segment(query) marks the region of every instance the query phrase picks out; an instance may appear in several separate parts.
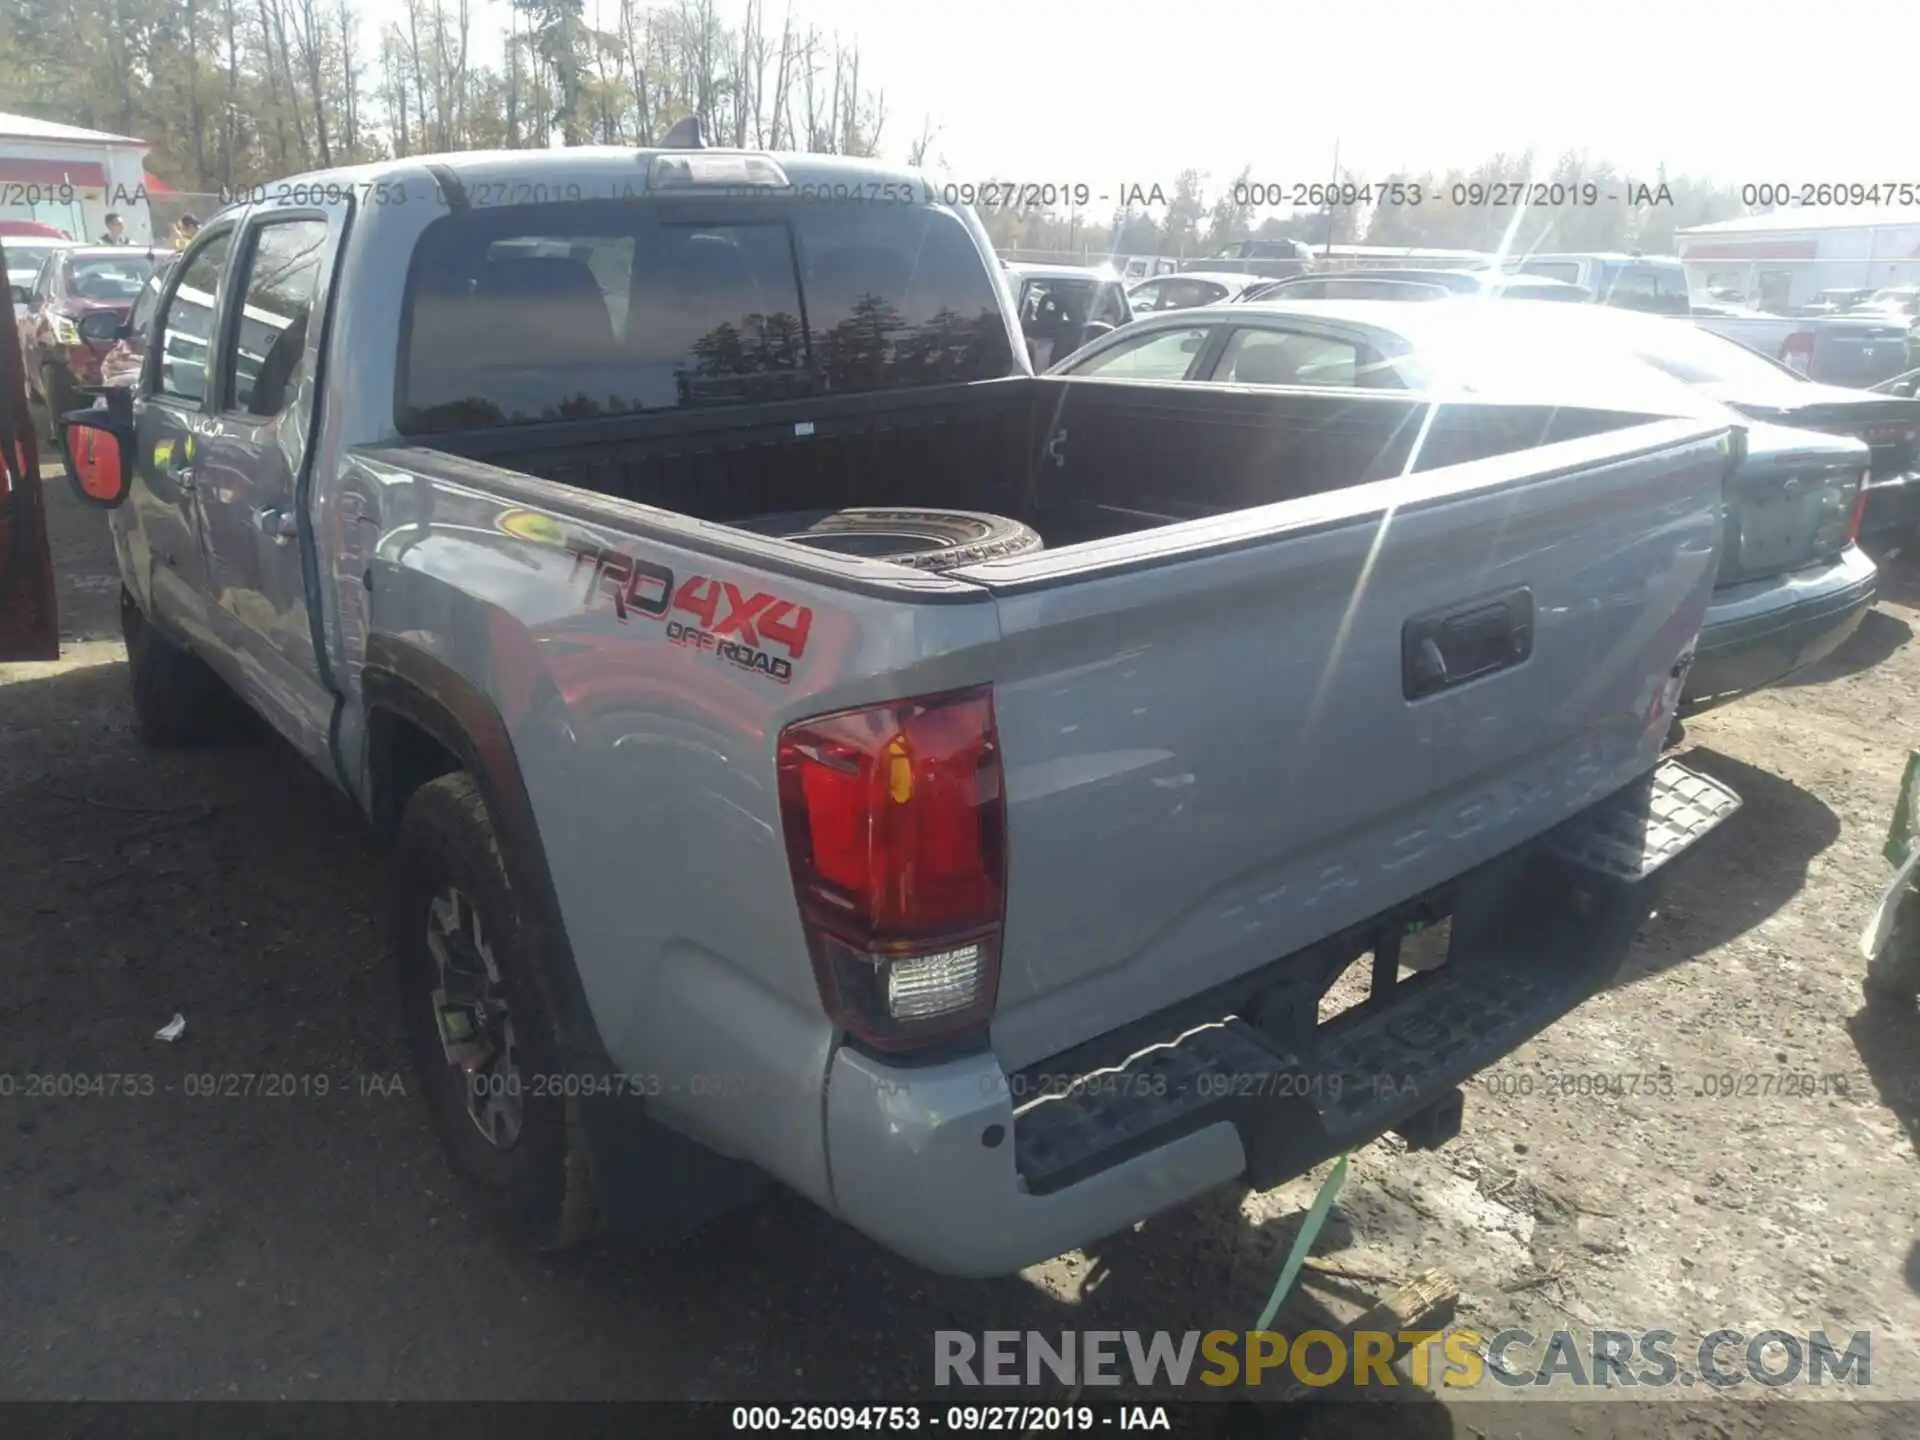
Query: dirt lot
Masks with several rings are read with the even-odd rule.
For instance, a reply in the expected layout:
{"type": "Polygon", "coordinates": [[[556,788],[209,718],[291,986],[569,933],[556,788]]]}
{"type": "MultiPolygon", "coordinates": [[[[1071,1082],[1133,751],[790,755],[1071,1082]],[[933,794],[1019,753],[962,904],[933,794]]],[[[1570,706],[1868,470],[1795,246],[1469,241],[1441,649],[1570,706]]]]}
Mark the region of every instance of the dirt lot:
{"type": "MultiPolygon", "coordinates": [[[[603,1253],[549,1265],[518,1255],[463,1210],[404,1067],[389,973],[373,923],[381,876],[356,813],[274,740],[217,753],[150,755],[132,738],[105,528],[51,488],[67,659],[0,669],[0,1071],[15,1087],[0,1103],[0,1397],[951,1399],[931,1389],[934,1329],[1248,1328],[1319,1178],[1175,1215],[1007,1282],[968,1284],[927,1278],[791,1196],[776,1194],[667,1257],[603,1253]],[[191,1078],[228,1071],[295,1076],[292,1096],[197,1097],[191,1078]],[[119,1096],[26,1097],[26,1076],[135,1076],[119,1096]],[[188,1027],[177,1044],[152,1037],[178,1011],[188,1027]]],[[[1920,1018],[1863,1014],[1853,940],[1887,871],[1877,853],[1920,706],[1920,567],[1885,571],[1885,600],[1847,649],[1812,678],[1694,723],[1690,761],[1739,790],[1746,808],[1678,869],[1624,980],[1470,1089],[1464,1137],[1438,1153],[1405,1156],[1391,1139],[1362,1152],[1317,1251],[1378,1281],[1312,1280],[1304,1311],[1355,1305],[1420,1269],[1443,1266],[1463,1283],[1460,1320],[1478,1327],[1670,1329],[1688,1341],[1718,1327],[1873,1332],[1873,1395],[1920,1399],[1920,1018]]],[[[1584,1434],[1899,1433],[1890,1411],[1839,1404],[1708,1406],[1676,1390],[1680,1403],[1583,1409],[1584,1434]]],[[[1507,1434],[1510,1421],[1435,1405],[1433,1433],[1507,1434]]]]}

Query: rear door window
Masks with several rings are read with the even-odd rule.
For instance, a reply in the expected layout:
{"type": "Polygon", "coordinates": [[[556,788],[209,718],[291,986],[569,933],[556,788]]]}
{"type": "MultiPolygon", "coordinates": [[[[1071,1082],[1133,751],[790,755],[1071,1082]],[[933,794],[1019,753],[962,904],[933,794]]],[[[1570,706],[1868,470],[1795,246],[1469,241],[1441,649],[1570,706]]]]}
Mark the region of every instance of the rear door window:
{"type": "Polygon", "coordinates": [[[647,203],[603,201],[480,210],[443,216],[428,228],[415,248],[403,318],[403,366],[397,409],[401,431],[412,434],[590,416],[686,409],[967,381],[1012,373],[1013,357],[994,276],[965,224],[944,208],[717,199],[647,203]]]}
{"type": "Polygon", "coordinates": [[[1630,262],[1607,266],[1602,276],[1600,297],[1603,303],[1619,308],[1652,313],[1686,313],[1688,309],[1687,292],[1683,271],[1630,262]]]}
{"type": "Polygon", "coordinates": [[[1233,383],[1250,384],[1351,386],[1355,381],[1360,361],[1359,347],[1348,342],[1312,334],[1283,331],[1244,329],[1233,333],[1215,368],[1214,379],[1233,383]]]}
{"type": "Polygon", "coordinates": [[[1370,383],[1363,348],[1355,342],[1314,333],[1264,328],[1241,328],[1231,334],[1211,377],[1218,382],[1259,385],[1341,387],[1370,383]]]}
{"type": "Polygon", "coordinates": [[[1213,326],[1192,326],[1133,337],[1110,348],[1073,367],[1069,373],[1080,376],[1174,381],[1187,378],[1213,331],[1213,326]]]}
{"type": "Polygon", "coordinates": [[[1580,267],[1577,261],[1524,261],[1516,268],[1523,274],[1538,276],[1574,283],[1580,283],[1580,267]]]}
{"type": "Polygon", "coordinates": [[[1130,305],[1136,314],[1144,314],[1151,313],[1163,307],[1166,281],[1154,281],[1140,286],[1131,292],[1129,296],[1130,305]]]}
{"type": "Polygon", "coordinates": [[[227,409],[262,418],[278,415],[294,395],[305,370],[310,313],[319,288],[327,242],[327,223],[317,218],[268,223],[256,231],[245,274],[244,305],[227,367],[227,409]]]}

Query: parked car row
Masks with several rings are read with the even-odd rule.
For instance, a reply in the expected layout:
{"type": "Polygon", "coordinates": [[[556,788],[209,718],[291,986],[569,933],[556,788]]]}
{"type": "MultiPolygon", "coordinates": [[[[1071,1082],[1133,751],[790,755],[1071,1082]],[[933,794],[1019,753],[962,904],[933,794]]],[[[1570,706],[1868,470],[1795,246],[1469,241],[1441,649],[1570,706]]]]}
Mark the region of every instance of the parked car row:
{"type": "MultiPolygon", "coordinates": [[[[1091,344],[1054,368],[1059,375],[1167,382],[1436,393],[1550,394],[1605,386],[1618,393],[1622,360],[1688,388],[1703,414],[1734,412],[1742,421],[1743,456],[1728,480],[1718,579],[1683,703],[1688,710],[1705,709],[1779,680],[1831,653],[1856,629],[1876,594],[1876,566],[1868,551],[1889,559],[1912,541],[1920,522],[1920,401],[1819,384],[1724,337],[1667,319],[1593,306],[1517,304],[1492,308],[1284,298],[1149,316],[1091,344]]],[[[1280,294],[1335,277],[1279,282],[1280,294]]]]}
{"type": "MultiPolygon", "coordinates": [[[[1576,301],[1691,320],[1820,382],[1867,389],[1920,365],[1920,287],[1826,291],[1827,301],[1793,317],[1752,310],[1731,296],[1690,295],[1684,266],[1674,257],[1624,253],[1535,253],[1498,267],[1440,268],[1413,266],[1320,270],[1294,242],[1248,241],[1203,261],[1190,261],[1176,273],[1137,279],[1146,269],[1134,256],[1125,271],[1097,270],[1117,276],[1126,288],[1130,313],[1138,315],[1212,304],[1286,298],[1438,300],[1453,295],[1487,295],[1508,299],[1576,301]]],[[[1096,267],[1045,267],[1057,276],[1067,272],[1096,273],[1096,267]]],[[[1041,349],[1056,359],[1066,352],[1049,336],[1041,349]]]]}
{"type": "MultiPolygon", "coordinates": [[[[90,392],[103,384],[101,352],[81,336],[79,326],[88,315],[103,314],[124,322],[155,270],[172,252],[117,246],[99,246],[44,241],[38,249],[38,267],[31,282],[14,284],[14,302],[30,399],[50,440],[55,437],[57,417],[86,401],[90,392]]],[[[10,278],[18,255],[37,253],[11,239],[6,242],[10,278]]]]}

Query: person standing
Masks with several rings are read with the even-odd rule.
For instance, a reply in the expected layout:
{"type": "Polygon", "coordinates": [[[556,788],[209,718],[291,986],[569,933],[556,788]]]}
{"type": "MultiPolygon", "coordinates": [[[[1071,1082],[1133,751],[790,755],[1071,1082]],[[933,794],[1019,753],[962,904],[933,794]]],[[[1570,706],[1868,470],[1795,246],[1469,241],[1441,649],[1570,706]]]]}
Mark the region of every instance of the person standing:
{"type": "Polygon", "coordinates": [[[105,218],[105,232],[98,243],[108,245],[127,245],[131,243],[126,231],[124,220],[118,212],[109,212],[105,218]]]}
{"type": "Polygon", "coordinates": [[[184,214],[176,221],[171,238],[172,248],[177,251],[184,250],[192,241],[197,234],[199,227],[199,222],[193,214],[184,214]]]}

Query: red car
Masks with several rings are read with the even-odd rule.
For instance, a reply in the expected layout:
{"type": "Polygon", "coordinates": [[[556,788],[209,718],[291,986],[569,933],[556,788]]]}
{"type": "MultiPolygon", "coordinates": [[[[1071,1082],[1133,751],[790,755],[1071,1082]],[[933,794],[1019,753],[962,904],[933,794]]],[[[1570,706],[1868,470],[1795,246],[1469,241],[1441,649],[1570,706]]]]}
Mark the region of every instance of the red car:
{"type": "Polygon", "coordinates": [[[86,404],[83,389],[101,385],[100,354],[78,335],[77,323],[82,316],[100,310],[114,311],[124,323],[159,261],[171,258],[170,252],[110,246],[78,246],[49,253],[31,292],[20,328],[25,372],[32,402],[38,407],[49,438],[53,438],[55,416],[86,404]]]}
{"type": "Polygon", "coordinates": [[[146,342],[159,294],[178,256],[174,254],[162,254],[151,276],[135,301],[125,333],[107,348],[100,361],[100,384],[104,387],[130,387],[137,384],[145,362],[146,342]]]}

